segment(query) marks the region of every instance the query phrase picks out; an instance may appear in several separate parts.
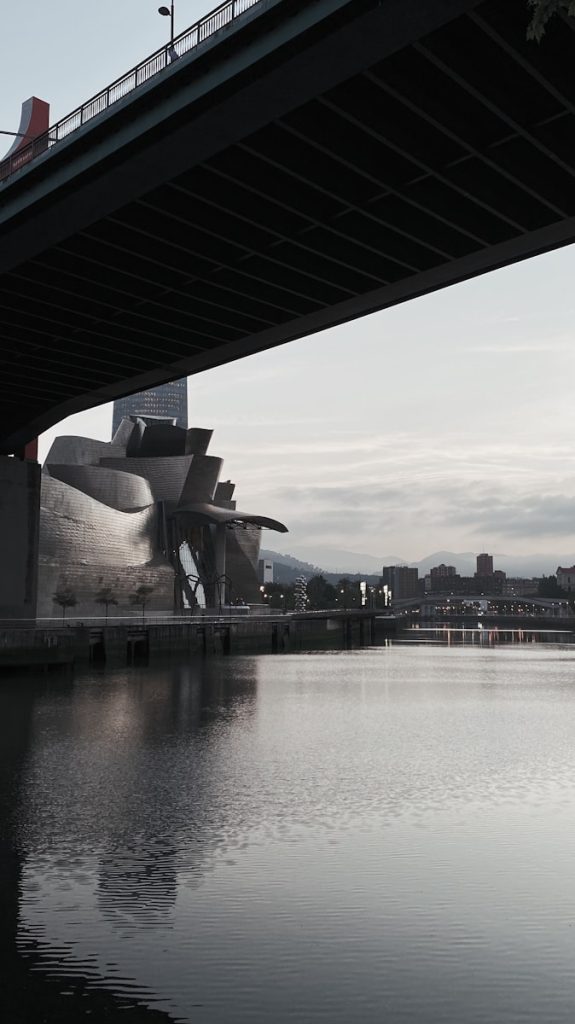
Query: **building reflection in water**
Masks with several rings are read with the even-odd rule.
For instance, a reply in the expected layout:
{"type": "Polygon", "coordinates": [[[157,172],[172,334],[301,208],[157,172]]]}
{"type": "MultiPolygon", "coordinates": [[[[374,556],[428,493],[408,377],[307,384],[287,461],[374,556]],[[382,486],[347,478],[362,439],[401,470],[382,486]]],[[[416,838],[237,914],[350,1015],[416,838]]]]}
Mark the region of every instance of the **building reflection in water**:
{"type": "Polygon", "coordinates": [[[144,927],[156,927],[161,923],[169,922],[170,912],[175,905],[177,893],[176,860],[176,849],[165,836],[157,838],[151,835],[141,835],[133,840],[129,846],[116,846],[100,858],[98,881],[98,906],[103,916],[125,937],[144,927]]]}
{"type": "MultiPolygon", "coordinates": [[[[255,710],[257,687],[254,660],[242,659],[242,671],[228,672],[217,659],[175,667],[149,668],[78,678],[72,683],[50,676],[48,682],[37,683],[27,678],[0,688],[0,795],[1,825],[0,940],[4,978],[3,1005],[8,1006],[11,1024],[39,1019],[40,1008],[45,1022],[74,1020],[88,1012],[113,1020],[117,1009],[121,1021],[175,1020],[167,1011],[153,1006],[159,996],[151,990],[147,1000],[145,983],[122,972],[123,958],[102,960],[106,931],[117,939],[116,955],[124,940],[169,928],[178,893],[179,853],[178,837],[182,822],[198,831],[193,864],[187,851],[185,867],[187,878],[197,885],[218,847],[218,823],[212,820],[210,790],[217,784],[218,766],[226,750],[226,722],[240,718],[247,723],[255,710]],[[68,899],[85,903],[84,934],[59,934],[58,906],[68,899]],[[197,749],[204,751],[203,759],[195,760],[197,749]]],[[[170,1002],[169,993],[162,993],[164,1007],[170,1002]]]]}
{"type": "Polygon", "coordinates": [[[469,646],[492,647],[502,644],[569,643],[573,641],[572,631],[519,628],[509,628],[478,622],[477,626],[461,626],[444,623],[427,624],[423,623],[408,627],[400,631],[398,638],[401,642],[440,643],[450,646],[469,646]]]}

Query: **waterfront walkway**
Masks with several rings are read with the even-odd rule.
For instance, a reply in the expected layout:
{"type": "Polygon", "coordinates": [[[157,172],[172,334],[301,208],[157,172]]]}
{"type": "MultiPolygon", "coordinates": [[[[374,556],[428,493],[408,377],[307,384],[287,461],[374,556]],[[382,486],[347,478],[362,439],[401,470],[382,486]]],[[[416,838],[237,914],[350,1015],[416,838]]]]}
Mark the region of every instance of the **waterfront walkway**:
{"type": "Polygon", "coordinates": [[[373,609],[327,610],[258,615],[235,615],[231,614],[179,617],[137,617],[73,621],[51,620],[47,623],[13,625],[0,629],[0,668],[29,667],[47,668],[55,665],[97,662],[129,663],[155,655],[164,656],[174,653],[223,654],[245,651],[276,652],[334,645],[348,647],[375,642],[376,634],[394,632],[396,620],[393,616],[380,616],[373,609]]]}

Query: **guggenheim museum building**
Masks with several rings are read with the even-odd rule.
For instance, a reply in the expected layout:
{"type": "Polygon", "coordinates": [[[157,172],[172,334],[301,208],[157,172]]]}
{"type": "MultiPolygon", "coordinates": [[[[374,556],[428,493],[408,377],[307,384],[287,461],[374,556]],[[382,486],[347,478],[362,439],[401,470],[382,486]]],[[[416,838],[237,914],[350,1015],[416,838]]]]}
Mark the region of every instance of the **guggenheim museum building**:
{"type": "Polygon", "coordinates": [[[42,477],[38,577],[38,617],[52,617],[62,612],[58,599],[67,594],[75,599],[74,616],[102,616],[102,595],[112,598],[109,614],[126,615],[132,613],[139,588],[145,588],[148,611],[179,614],[202,605],[213,608],[226,603],[259,603],[258,561],[262,528],[287,533],[282,522],[237,510],[232,481],[221,481],[223,460],[207,453],[213,431],[177,425],[179,416],[162,416],[156,402],[155,415],[124,412],[110,443],[77,436],[60,436],[54,441],[44,464],[42,477]]]}

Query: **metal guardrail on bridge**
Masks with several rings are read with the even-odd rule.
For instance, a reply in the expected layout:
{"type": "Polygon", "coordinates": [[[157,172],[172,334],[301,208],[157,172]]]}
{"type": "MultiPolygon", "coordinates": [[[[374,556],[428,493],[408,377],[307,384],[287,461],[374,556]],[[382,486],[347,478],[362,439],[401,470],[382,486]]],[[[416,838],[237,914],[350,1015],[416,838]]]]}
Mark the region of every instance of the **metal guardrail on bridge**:
{"type": "Polygon", "coordinates": [[[219,6],[154,53],[72,112],[61,119],[45,133],[0,162],[0,182],[6,181],[10,176],[31,162],[94,118],[137,89],[163,70],[180,57],[192,51],[207,39],[232,23],[249,9],[258,5],[263,0],[228,0],[219,6]]]}

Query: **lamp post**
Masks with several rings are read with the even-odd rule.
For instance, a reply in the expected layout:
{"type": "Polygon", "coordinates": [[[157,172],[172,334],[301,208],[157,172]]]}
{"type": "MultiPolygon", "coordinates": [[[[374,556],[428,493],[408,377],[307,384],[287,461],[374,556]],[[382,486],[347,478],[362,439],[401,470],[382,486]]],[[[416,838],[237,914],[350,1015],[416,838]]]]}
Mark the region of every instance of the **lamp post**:
{"type": "Polygon", "coordinates": [[[229,601],[229,596],[228,592],[231,591],[232,584],[230,578],[226,573],[215,576],[214,580],[218,593],[219,615],[222,616],[222,587],[223,589],[224,605],[228,599],[229,601]]]}
{"type": "Polygon", "coordinates": [[[158,8],[158,12],[160,15],[170,17],[170,43],[173,48],[174,36],[174,5],[173,0],[169,8],[166,6],[162,6],[158,8]]]}

